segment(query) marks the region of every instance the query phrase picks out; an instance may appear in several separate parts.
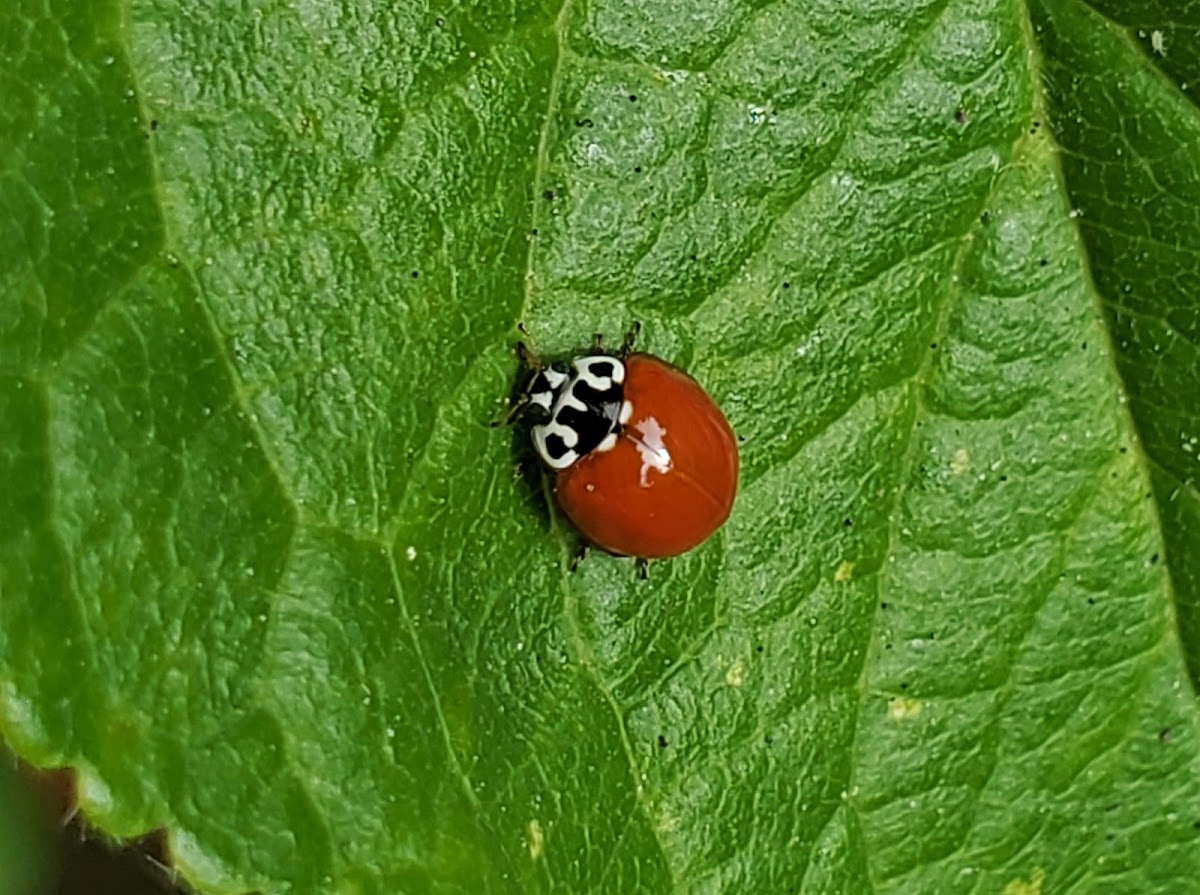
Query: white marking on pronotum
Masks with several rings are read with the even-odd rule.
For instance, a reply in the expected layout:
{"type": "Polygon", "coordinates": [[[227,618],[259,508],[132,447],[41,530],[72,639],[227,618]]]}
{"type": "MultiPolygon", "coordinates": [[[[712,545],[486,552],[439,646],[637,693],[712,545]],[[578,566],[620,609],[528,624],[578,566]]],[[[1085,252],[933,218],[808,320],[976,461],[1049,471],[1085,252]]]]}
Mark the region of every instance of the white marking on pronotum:
{"type": "Polygon", "coordinates": [[[577,431],[554,420],[544,425],[535,426],[532,433],[538,453],[553,469],[564,469],[574,463],[578,458],[577,452],[571,449],[578,443],[579,437],[577,431]],[[556,459],[551,456],[546,444],[547,439],[551,434],[557,434],[562,440],[567,449],[562,456],[556,459]]]}
{"type": "Polygon", "coordinates": [[[615,358],[604,356],[592,356],[577,358],[573,363],[578,375],[578,379],[585,382],[593,388],[599,391],[608,391],[615,384],[623,384],[624,378],[624,365],[615,358]],[[592,366],[604,366],[612,369],[611,375],[598,375],[592,372],[592,366]]]}
{"type": "Polygon", "coordinates": [[[651,416],[633,427],[642,437],[632,436],[641,457],[640,482],[642,487],[649,487],[648,474],[651,468],[661,474],[668,472],[672,467],[672,459],[664,441],[667,430],[661,426],[655,417],[651,416]]]}
{"type": "Polygon", "coordinates": [[[568,375],[551,368],[546,368],[540,371],[540,377],[545,380],[547,387],[542,390],[529,394],[529,402],[543,408],[547,411],[551,410],[555,394],[568,379],[568,375]]]}
{"type": "MultiPolygon", "coordinates": [[[[567,468],[579,459],[579,451],[573,450],[579,443],[579,433],[573,428],[559,421],[562,411],[568,407],[582,414],[595,414],[598,409],[587,404],[575,393],[578,382],[601,394],[610,393],[625,380],[625,366],[619,359],[606,355],[579,357],[572,362],[575,373],[569,375],[548,367],[542,371],[550,388],[528,396],[531,402],[550,411],[550,422],[533,427],[532,435],[537,451],[551,468],[558,470],[567,468]],[[546,442],[550,436],[559,436],[565,449],[563,455],[557,458],[552,457],[547,449],[546,442]],[[593,371],[597,366],[610,371],[601,375],[593,371]]],[[[594,450],[609,451],[616,444],[616,433],[610,432],[594,450]]],[[[628,402],[623,402],[618,412],[624,422],[633,411],[628,402]]],[[[602,411],[611,426],[617,421],[610,417],[610,403],[605,403],[602,411]]]]}

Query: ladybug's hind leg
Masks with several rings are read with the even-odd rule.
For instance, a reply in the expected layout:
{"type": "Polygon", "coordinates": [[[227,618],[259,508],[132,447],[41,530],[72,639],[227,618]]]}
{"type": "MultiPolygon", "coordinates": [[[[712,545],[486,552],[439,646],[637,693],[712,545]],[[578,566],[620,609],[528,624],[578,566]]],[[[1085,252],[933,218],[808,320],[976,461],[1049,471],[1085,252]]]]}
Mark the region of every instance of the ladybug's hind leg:
{"type": "Polygon", "coordinates": [[[636,557],[636,563],[639,579],[644,581],[648,579],[648,575],[649,559],[642,557],[636,557]]]}
{"type": "Polygon", "coordinates": [[[569,571],[573,574],[590,551],[590,545],[581,540],[569,565],[569,571]]]}

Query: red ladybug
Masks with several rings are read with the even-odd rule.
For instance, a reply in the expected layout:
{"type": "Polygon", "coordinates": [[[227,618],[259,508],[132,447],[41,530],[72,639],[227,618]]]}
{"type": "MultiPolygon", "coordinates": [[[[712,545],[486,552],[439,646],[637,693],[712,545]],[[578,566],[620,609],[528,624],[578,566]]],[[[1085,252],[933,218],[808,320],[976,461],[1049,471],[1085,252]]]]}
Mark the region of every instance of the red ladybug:
{"type": "Polygon", "coordinates": [[[660,358],[626,351],[620,356],[596,353],[575,358],[567,367],[540,367],[529,386],[525,406],[539,408],[546,421],[533,426],[532,435],[537,454],[555,472],[554,491],[563,511],[589,542],[611,553],[648,559],[674,556],[698,546],[727,520],[736,494],[739,462],[736,439],[720,409],[693,378],[660,358]]]}

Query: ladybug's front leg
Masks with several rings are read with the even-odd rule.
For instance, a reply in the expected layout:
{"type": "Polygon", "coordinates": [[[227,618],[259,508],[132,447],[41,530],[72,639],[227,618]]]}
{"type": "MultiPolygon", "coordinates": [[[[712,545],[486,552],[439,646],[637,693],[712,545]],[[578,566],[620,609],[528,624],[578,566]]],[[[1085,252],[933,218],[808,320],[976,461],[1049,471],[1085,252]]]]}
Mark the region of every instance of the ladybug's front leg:
{"type": "Polygon", "coordinates": [[[515,347],[515,351],[523,366],[534,371],[540,371],[544,366],[539,357],[526,345],[524,341],[518,341],[515,347]]]}
{"type": "Polygon", "coordinates": [[[633,351],[635,343],[641,331],[641,325],[640,321],[634,321],[633,325],[626,333],[623,339],[620,355],[623,360],[629,356],[633,351]]]}
{"type": "MultiPolygon", "coordinates": [[[[493,420],[490,424],[493,428],[512,425],[530,408],[532,401],[532,393],[534,385],[537,381],[539,373],[545,368],[541,360],[522,340],[515,344],[514,350],[523,368],[531,372],[525,385],[516,396],[510,399],[510,408],[506,416],[498,420],[493,420]]],[[[522,333],[525,329],[521,324],[522,333]]]]}

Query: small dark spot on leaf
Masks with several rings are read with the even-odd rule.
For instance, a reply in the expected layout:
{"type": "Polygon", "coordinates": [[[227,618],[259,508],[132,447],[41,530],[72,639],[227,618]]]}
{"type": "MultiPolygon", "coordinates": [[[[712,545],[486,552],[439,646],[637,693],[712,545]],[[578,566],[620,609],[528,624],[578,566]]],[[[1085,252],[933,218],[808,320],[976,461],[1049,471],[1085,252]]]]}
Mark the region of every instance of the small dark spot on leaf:
{"type": "Polygon", "coordinates": [[[1081,348],[1082,350],[1086,350],[1089,344],[1085,341],[1081,343],[1081,348]]]}
{"type": "Polygon", "coordinates": [[[443,18],[439,17],[435,19],[435,23],[436,27],[440,28],[444,27],[445,22],[443,18]]]}
{"type": "Polygon", "coordinates": [[[1003,474],[999,477],[999,478],[1001,482],[1006,482],[1008,479],[1007,475],[1003,474]]]}
{"type": "Polygon", "coordinates": [[[697,255],[693,254],[689,257],[691,261],[697,261],[697,255]]]}
{"type": "Polygon", "coordinates": [[[773,739],[769,734],[764,737],[764,743],[769,746],[773,743],[773,739]]]}
{"type": "Polygon", "coordinates": [[[954,117],[957,122],[961,124],[966,122],[968,117],[966,110],[960,107],[954,112],[954,117]]]}
{"type": "Polygon", "coordinates": [[[543,192],[543,198],[549,201],[554,199],[555,195],[553,189],[548,189],[543,192]]]}
{"type": "Polygon", "coordinates": [[[157,119],[151,119],[149,124],[151,131],[155,131],[158,129],[159,123],[157,119]]]}
{"type": "Polygon", "coordinates": [[[786,280],[783,284],[783,288],[786,289],[790,289],[790,282],[786,280]]]}
{"type": "Polygon", "coordinates": [[[980,222],[983,224],[987,224],[990,219],[990,212],[984,211],[980,217],[980,222]]]}
{"type": "Polygon", "coordinates": [[[411,277],[414,279],[418,279],[420,274],[418,273],[420,272],[415,270],[411,272],[411,277]]]}
{"type": "Polygon", "coordinates": [[[885,650],[889,650],[892,649],[892,645],[890,642],[885,644],[885,650]]]}
{"type": "Polygon", "coordinates": [[[740,443],[744,443],[746,439],[744,435],[738,435],[737,438],[739,442],[740,443]]]}
{"type": "Polygon", "coordinates": [[[761,644],[756,647],[756,651],[761,654],[764,650],[763,644],[762,646],[761,644]]]}
{"type": "Polygon", "coordinates": [[[1116,835],[1112,833],[1108,833],[1107,835],[1106,833],[1106,839],[1111,842],[1111,841],[1115,841],[1116,837],[1116,835]]]}
{"type": "Polygon", "coordinates": [[[642,167],[640,166],[635,166],[634,171],[636,173],[641,173],[642,171],[642,167]]]}
{"type": "Polygon", "coordinates": [[[889,603],[885,601],[880,603],[880,607],[885,610],[889,608],[889,603]]]}
{"type": "Polygon", "coordinates": [[[531,235],[535,237],[539,235],[539,231],[538,228],[533,228],[531,231],[531,235]]]}
{"type": "Polygon", "coordinates": [[[852,519],[848,517],[843,519],[843,526],[848,528],[852,526],[852,519]]]}
{"type": "Polygon", "coordinates": [[[660,734],[657,738],[657,742],[660,748],[664,748],[664,749],[668,747],[668,742],[664,735],[660,734]]]}
{"type": "Polygon", "coordinates": [[[1047,258],[1043,258],[1039,260],[1039,265],[1043,267],[1048,266],[1049,262],[1047,258]]]}
{"type": "Polygon", "coordinates": [[[1088,605],[1095,605],[1095,598],[1091,597],[1088,597],[1087,600],[1088,605]]]}
{"type": "Polygon", "coordinates": [[[629,101],[631,102],[635,102],[638,100],[637,99],[636,95],[629,95],[629,101]]]}
{"type": "Polygon", "coordinates": [[[1159,553],[1155,553],[1151,555],[1149,562],[1153,565],[1157,563],[1159,559],[1159,553]]]}
{"type": "Polygon", "coordinates": [[[907,690],[908,686],[908,682],[901,682],[899,686],[901,690],[907,690]]]}
{"type": "Polygon", "coordinates": [[[580,119],[575,119],[575,127],[585,127],[589,128],[593,127],[593,123],[592,119],[588,118],[584,118],[580,119]]]}
{"type": "Polygon", "coordinates": [[[1126,447],[1122,447],[1120,448],[1119,449],[1119,453],[1123,454],[1127,453],[1127,449],[1126,447]]]}
{"type": "Polygon", "coordinates": [[[930,347],[932,350],[936,350],[938,346],[937,342],[932,342],[931,344],[930,342],[930,347]]]}
{"type": "Polygon", "coordinates": [[[1172,739],[1172,731],[1170,727],[1165,727],[1160,730],[1158,736],[1159,742],[1166,743],[1172,739]]]}

